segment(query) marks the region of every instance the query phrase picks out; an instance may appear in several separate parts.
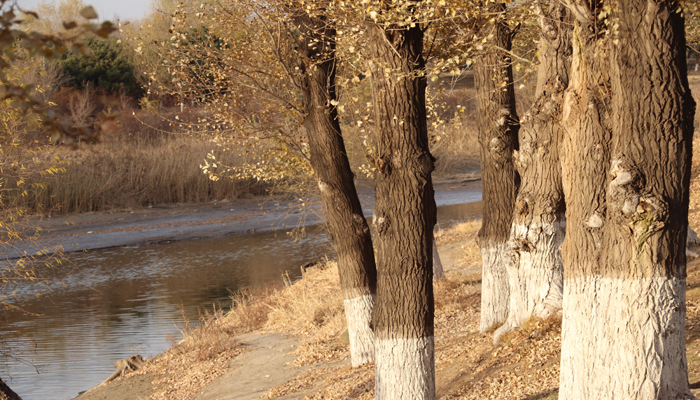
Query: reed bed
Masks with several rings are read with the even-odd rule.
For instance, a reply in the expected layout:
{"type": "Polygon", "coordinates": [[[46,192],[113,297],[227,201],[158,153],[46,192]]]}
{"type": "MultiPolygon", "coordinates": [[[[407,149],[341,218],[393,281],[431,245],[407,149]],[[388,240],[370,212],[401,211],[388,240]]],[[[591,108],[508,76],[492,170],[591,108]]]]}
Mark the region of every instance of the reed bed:
{"type": "MultiPolygon", "coordinates": [[[[24,194],[19,191],[9,192],[6,206],[24,209],[30,213],[76,213],[181,203],[196,203],[226,199],[233,199],[250,194],[264,193],[266,186],[251,180],[222,179],[213,181],[199,169],[207,154],[216,146],[206,141],[184,137],[165,140],[155,144],[143,144],[122,142],[87,145],[77,150],[67,147],[53,149],[43,155],[48,160],[58,156],[63,162],[64,171],[53,175],[37,177],[30,183],[28,191],[24,194]]],[[[242,160],[235,153],[221,155],[223,162],[232,165],[240,164],[242,160]]]]}

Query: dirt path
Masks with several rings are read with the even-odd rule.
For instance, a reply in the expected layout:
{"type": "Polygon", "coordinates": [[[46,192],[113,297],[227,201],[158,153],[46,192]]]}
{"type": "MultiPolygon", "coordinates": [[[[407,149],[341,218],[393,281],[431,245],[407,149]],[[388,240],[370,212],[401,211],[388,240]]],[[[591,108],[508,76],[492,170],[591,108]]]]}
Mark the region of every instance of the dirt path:
{"type": "MultiPolygon", "coordinates": [[[[283,384],[293,378],[306,372],[311,366],[296,367],[292,365],[295,358],[294,352],[299,344],[299,339],[289,335],[249,333],[238,337],[239,345],[246,351],[230,361],[227,372],[210,383],[193,398],[200,400],[258,400],[270,389],[283,384]]],[[[132,374],[126,379],[118,379],[108,385],[97,387],[75,398],[79,400],[134,400],[147,399],[158,389],[152,382],[155,378],[148,374],[132,374]]]]}
{"type": "Polygon", "coordinates": [[[194,397],[198,400],[258,400],[270,389],[278,386],[307,371],[311,366],[296,367],[291,364],[296,358],[293,353],[299,344],[299,338],[277,334],[263,335],[256,333],[239,336],[240,345],[248,350],[230,362],[228,372],[217,378],[194,397]]]}

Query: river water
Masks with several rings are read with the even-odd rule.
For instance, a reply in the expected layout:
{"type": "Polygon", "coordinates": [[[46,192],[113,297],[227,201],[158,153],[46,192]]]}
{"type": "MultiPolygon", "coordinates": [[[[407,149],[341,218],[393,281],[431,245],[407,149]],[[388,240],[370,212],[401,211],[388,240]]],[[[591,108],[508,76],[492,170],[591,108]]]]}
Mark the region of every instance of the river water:
{"type": "MultiPolygon", "coordinates": [[[[70,399],[103,381],[113,372],[113,362],[135,354],[147,356],[163,352],[176,340],[180,340],[184,312],[189,319],[196,321],[199,309],[217,304],[225,309],[231,305],[230,294],[242,288],[278,285],[282,283],[282,275],[287,273],[292,280],[300,278],[300,265],[325,257],[333,258],[333,250],[321,226],[307,227],[307,235],[295,241],[284,230],[145,246],[106,249],[71,254],[72,270],[61,280],[65,284],[36,299],[36,287],[23,287],[18,293],[23,309],[43,315],[33,316],[17,313],[6,313],[2,334],[3,350],[16,358],[5,358],[4,369],[0,375],[23,399],[70,399]]],[[[478,203],[444,205],[438,208],[438,225],[445,227],[456,221],[480,218],[482,205],[478,203]]]]}

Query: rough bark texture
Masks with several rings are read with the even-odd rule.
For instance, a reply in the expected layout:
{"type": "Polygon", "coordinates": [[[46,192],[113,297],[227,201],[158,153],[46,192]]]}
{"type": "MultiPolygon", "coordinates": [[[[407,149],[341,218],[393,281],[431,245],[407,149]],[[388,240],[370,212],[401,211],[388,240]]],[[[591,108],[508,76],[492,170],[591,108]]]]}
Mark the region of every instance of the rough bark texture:
{"type": "MultiPolygon", "coordinates": [[[[519,179],[515,170],[513,160],[513,151],[518,149],[517,140],[519,121],[516,111],[511,62],[507,53],[511,48],[511,32],[507,24],[501,21],[484,29],[483,35],[493,34],[492,43],[487,44],[486,52],[476,57],[474,69],[482,178],[482,187],[484,206],[482,226],[478,235],[478,242],[482,255],[483,262],[480,330],[484,332],[493,326],[505,322],[507,316],[509,299],[507,274],[506,270],[511,257],[496,253],[507,249],[508,240],[519,179]]],[[[491,13],[505,13],[505,5],[495,4],[489,7],[491,13]]]]}
{"type": "Polygon", "coordinates": [[[335,30],[319,17],[310,18],[307,14],[298,14],[294,19],[304,37],[300,44],[300,53],[304,59],[303,69],[305,73],[302,86],[304,109],[306,113],[303,123],[308,136],[311,161],[319,186],[327,220],[327,224],[338,258],[338,267],[342,291],[345,300],[352,364],[358,366],[373,360],[374,356],[373,334],[370,328],[372,305],[376,291],[376,268],[370,230],[364,216],[354,183],[354,176],[350,167],[341,133],[336,107],[332,104],[336,102],[335,79],[336,68],[335,51],[335,30]]]}
{"type": "Polygon", "coordinates": [[[565,7],[556,1],[548,12],[538,9],[538,17],[540,28],[538,84],[533,105],[522,120],[519,132],[519,149],[516,159],[516,167],[521,179],[521,186],[518,192],[510,235],[510,242],[513,259],[508,268],[509,293],[510,299],[507,322],[495,332],[494,342],[504,333],[513,329],[534,315],[544,318],[561,309],[563,292],[563,266],[559,249],[564,239],[565,229],[565,208],[559,154],[562,132],[560,118],[564,92],[568,84],[571,50],[571,22],[565,7]]]}
{"type": "Polygon", "coordinates": [[[423,31],[419,28],[383,28],[371,23],[367,28],[369,33],[371,83],[376,117],[376,127],[378,134],[375,184],[376,200],[373,222],[376,229],[377,267],[377,300],[372,320],[377,348],[376,359],[376,399],[435,399],[433,335],[434,312],[432,259],[433,229],[436,219],[436,208],[431,177],[434,160],[429,151],[425,103],[426,82],[423,72],[425,65],[423,57],[423,31]]]}
{"type": "Polygon", "coordinates": [[[694,107],[686,77],[683,22],[675,2],[650,0],[620,0],[612,16],[620,28],[611,46],[597,46],[594,23],[600,20],[584,2],[570,1],[576,17],[571,82],[565,97],[564,124],[566,128],[563,176],[567,210],[567,234],[562,250],[565,268],[564,313],[562,343],[560,399],[679,399],[692,398],[688,388],[685,348],[685,252],[694,107]],[[610,71],[609,78],[592,73],[610,71]],[[611,60],[608,68],[599,64],[606,59],[611,60]],[[610,98],[610,105],[601,100],[610,98]]]}

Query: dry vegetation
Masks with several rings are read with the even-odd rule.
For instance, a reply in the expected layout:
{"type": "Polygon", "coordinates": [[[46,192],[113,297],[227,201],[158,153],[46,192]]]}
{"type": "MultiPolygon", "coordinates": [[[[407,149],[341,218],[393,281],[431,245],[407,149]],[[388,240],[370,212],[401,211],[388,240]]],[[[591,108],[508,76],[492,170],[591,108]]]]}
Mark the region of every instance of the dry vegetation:
{"type": "MultiPolygon", "coordinates": [[[[36,212],[64,213],[97,211],[138,207],[161,204],[192,203],[235,198],[251,193],[256,194],[264,192],[266,186],[250,181],[223,180],[215,182],[202,173],[199,167],[212,147],[208,142],[189,138],[175,138],[155,144],[144,144],[115,142],[92,145],[88,148],[74,149],[68,147],[55,149],[49,157],[57,155],[63,159],[65,172],[40,178],[26,195],[8,199],[10,204],[36,212]]],[[[231,161],[235,162],[236,155],[230,155],[231,161]]]]}
{"type": "MultiPolygon", "coordinates": [[[[74,122],[82,126],[91,126],[99,114],[107,111],[105,104],[111,105],[120,115],[116,131],[100,138],[99,143],[82,143],[78,146],[44,146],[37,154],[31,152],[32,143],[26,142],[27,156],[37,159],[41,165],[57,165],[61,170],[56,174],[29,177],[28,191],[9,191],[3,206],[5,210],[19,209],[29,213],[75,213],[143,207],[162,204],[195,203],[226,199],[231,200],[250,194],[258,195],[267,193],[274,187],[251,179],[241,180],[221,179],[217,181],[210,180],[200,167],[205,162],[208,153],[217,150],[218,162],[223,165],[239,166],[260,156],[253,153],[246,157],[239,155],[237,149],[223,151],[208,139],[212,136],[205,132],[198,132],[197,121],[207,118],[206,111],[197,107],[186,107],[182,113],[178,106],[161,108],[157,102],[146,102],[137,107],[133,100],[123,95],[115,95],[103,100],[98,94],[64,87],[53,95],[57,110],[71,117],[74,122]]],[[[441,178],[478,169],[478,144],[474,111],[455,112],[462,106],[473,103],[473,80],[468,76],[455,83],[446,78],[441,93],[435,100],[433,122],[439,118],[445,122],[431,128],[434,139],[433,152],[437,159],[435,174],[441,178]]],[[[343,128],[348,154],[354,170],[360,174],[360,166],[368,163],[363,142],[365,138],[356,127],[345,124],[343,128]]],[[[298,191],[309,189],[301,185],[292,189],[298,191]]],[[[284,183],[274,188],[283,192],[284,183]]],[[[461,110],[473,110],[473,107],[466,107],[461,110]]]]}

